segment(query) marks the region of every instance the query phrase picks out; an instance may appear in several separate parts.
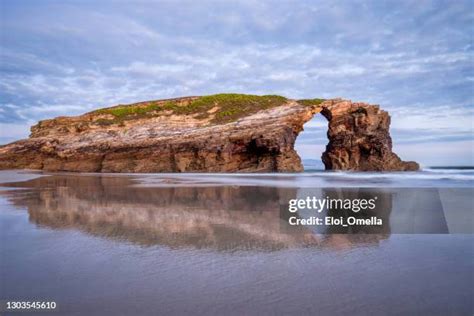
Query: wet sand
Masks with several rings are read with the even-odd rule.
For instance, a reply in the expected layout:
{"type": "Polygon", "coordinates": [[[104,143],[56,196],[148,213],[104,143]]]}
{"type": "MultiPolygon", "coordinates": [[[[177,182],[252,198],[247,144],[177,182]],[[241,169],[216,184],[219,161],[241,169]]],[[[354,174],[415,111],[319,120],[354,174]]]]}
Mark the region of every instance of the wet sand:
{"type": "Polygon", "coordinates": [[[307,175],[236,175],[225,177],[190,175],[123,175],[39,174],[4,172],[0,174],[1,272],[1,298],[55,300],[60,308],[54,314],[132,315],[137,314],[310,314],[331,315],[399,314],[472,315],[473,278],[472,189],[457,182],[446,185],[446,179],[416,189],[389,185],[370,186],[359,179],[358,184],[339,187],[308,186],[307,175]],[[311,227],[290,227],[281,206],[289,199],[311,194],[354,197],[377,195],[381,200],[376,212],[387,221],[383,227],[366,227],[358,231],[319,231],[311,227]]]}

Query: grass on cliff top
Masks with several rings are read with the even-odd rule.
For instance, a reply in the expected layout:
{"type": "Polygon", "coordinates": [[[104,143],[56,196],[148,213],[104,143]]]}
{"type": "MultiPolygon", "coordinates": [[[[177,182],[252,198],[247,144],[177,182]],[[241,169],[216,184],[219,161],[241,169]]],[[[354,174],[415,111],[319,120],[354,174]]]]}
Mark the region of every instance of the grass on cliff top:
{"type": "Polygon", "coordinates": [[[308,106],[316,106],[320,104],[326,100],[324,99],[319,98],[315,98],[313,99],[305,99],[297,100],[297,102],[303,105],[308,106]]]}
{"type": "Polygon", "coordinates": [[[117,118],[124,118],[128,116],[137,116],[149,113],[155,111],[161,110],[159,104],[149,104],[144,106],[136,105],[123,105],[111,108],[97,110],[96,113],[103,114],[110,114],[117,118]]]}
{"type": "Polygon", "coordinates": [[[274,95],[266,95],[262,96],[241,94],[217,94],[215,95],[203,96],[193,101],[186,107],[181,107],[178,111],[183,111],[183,114],[191,114],[198,113],[202,114],[207,113],[215,107],[219,108],[216,112],[214,117],[211,122],[214,123],[225,123],[234,121],[244,116],[258,112],[258,111],[280,106],[284,104],[287,100],[285,97],[274,95]]]}
{"type": "Polygon", "coordinates": [[[111,114],[115,119],[100,119],[95,122],[101,125],[109,125],[117,123],[123,123],[124,120],[135,119],[160,115],[164,111],[170,111],[174,114],[181,115],[192,115],[197,114],[196,117],[202,119],[209,117],[212,113],[208,113],[216,107],[218,108],[210,123],[219,124],[231,122],[247,115],[255,113],[259,111],[283,105],[288,99],[277,95],[262,95],[264,96],[241,94],[214,94],[216,95],[203,96],[196,99],[187,101],[175,100],[149,102],[127,105],[122,105],[110,108],[102,109],[93,112],[99,114],[111,114]]]}

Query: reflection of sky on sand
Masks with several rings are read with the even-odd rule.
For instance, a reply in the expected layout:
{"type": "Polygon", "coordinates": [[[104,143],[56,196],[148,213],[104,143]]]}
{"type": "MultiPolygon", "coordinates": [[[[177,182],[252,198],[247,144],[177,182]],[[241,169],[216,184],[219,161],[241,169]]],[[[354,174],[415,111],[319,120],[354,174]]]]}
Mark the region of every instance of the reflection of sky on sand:
{"type": "MultiPolygon", "coordinates": [[[[57,301],[60,307],[59,314],[108,315],[144,315],[160,313],[170,315],[204,314],[227,315],[270,315],[281,314],[356,315],[379,314],[382,309],[395,315],[423,313],[449,315],[467,315],[472,309],[472,234],[425,234],[434,228],[446,232],[458,232],[466,229],[464,213],[472,199],[472,189],[464,188],[439,189],[435,188],[308,188],[230,185],[163,187],[138,186],[137,175],[106,175],[56,174],[35,178],[23,173],[17,182],[13,174],[6,177],[0,171],[0,275],[1,279],[0,296],[15,299],[44,297],[57,301]],[[360,197],[377,194],[381,201],[376,212],[390,224],[375,231],[366,226],[350,234],[336,230],[328,231],[324,234],[310,227],[289,227],[286,220],[289,214],[279,207],[289,198],[302,197],[312,194],[351,197],[360,197]],[[437,213],[428,226],[413,219],[437,213]],[[411,234],[397,234],[402,229],[411,234]]],[[[299,217],[309,216],[307,212],[298,212],[299,217]]]]}

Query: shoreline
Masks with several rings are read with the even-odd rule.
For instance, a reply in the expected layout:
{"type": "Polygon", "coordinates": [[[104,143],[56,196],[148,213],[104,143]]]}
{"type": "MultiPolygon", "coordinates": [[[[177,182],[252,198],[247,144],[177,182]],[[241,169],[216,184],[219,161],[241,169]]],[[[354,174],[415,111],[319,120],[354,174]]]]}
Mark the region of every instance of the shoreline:
{"type": "Polygon", "coordinates": [[[474,170],[441,170],[425,169],[414,172],[374,172],[310,171],[299,173],[87,173],[65,172],[48,172],[37,170],[0,170],[0,183],[11,182],[7,179],[11,177],[16,180],[20,177],[25,180],[43,176],[65,175],[72,176],[127,177],[134,181],[133,186],[146,187],[192,187],[197,186],[201,187],[218,186],[263,186],[306,188],[317,187],[366,188],[374,187],[401,188],[409,187],[418,188],[472,188],[474,184],[474,170]]]}

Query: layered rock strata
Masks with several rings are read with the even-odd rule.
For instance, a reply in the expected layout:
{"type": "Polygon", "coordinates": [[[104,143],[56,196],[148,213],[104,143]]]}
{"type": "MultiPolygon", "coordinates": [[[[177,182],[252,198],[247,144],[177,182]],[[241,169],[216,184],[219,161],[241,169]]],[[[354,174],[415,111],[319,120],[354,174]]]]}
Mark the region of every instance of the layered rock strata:
{"type": "Polygon", "coordinates": [[[326,169],[333,170],[378,171],[414,171],[419,169],[419,165],[415,162],[403,162],[392,150],[392,140],[389,133],[390,117],[388,113],[382,110],[376,105],[371,105],[364,103],[354,103],[350,101],[338,100],[330,100],[323,103],[321,112],[329,122],[327,135],[329,140],[326,150],[322,155],[322,159],[326,169]]]}
{"type": "Polygon", "coordinates": [[[322,158],[327,170],[416,170],[419,166],[413,162],[404,162],[393,152],[389,130],[390,118],[387,112],[380,110],[378,106],[338,99],[314,102],[292,100],[274,96],[264,97],[250,96],[246,98],[225,95],[227,99],[220,98],[205,100],[213,102],[202,103],[200,97],[144,102],[128,106],[120,106],[99,110],[75,117],[63,117],[42,121],[33,127],[29,138],[0,147],[0,169],[38,169],[51,171],[105,172],[298,172],[303,170],[301,160],[294,148],[296,138],[303,129],[303,125],[320,111],[329,121],[328,137],[330,141],[322,158]],[[254,98],[259,98],[268,103],[257,103],[254,98]],[[231,101],[224,107],[220,100],[231,101]]]}

